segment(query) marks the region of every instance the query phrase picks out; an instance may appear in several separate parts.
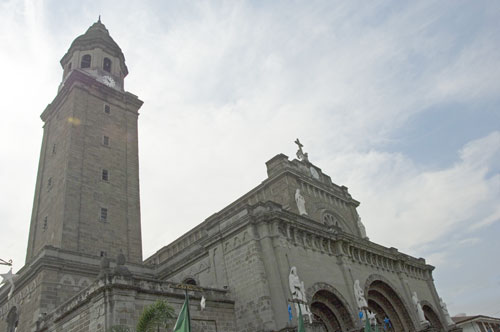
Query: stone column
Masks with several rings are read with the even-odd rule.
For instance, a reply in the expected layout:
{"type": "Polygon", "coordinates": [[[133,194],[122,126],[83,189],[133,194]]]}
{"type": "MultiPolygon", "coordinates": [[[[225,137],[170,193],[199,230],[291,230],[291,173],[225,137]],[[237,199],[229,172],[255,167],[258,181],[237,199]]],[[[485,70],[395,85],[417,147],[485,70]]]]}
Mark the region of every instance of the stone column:
{"type": "MultiPolygon", "coordinates": [[[[418,331],[422,329],[420,322],[413,304],[412,298],[411,291],[408,284],[406,272],[405,274],[403,267],[404,262],[402,258],[398,257],[396,260],[396,269],[398,277],[400,281],[403,292],[402,294],[404,298],[400,299],[410,305],[410,310],[409,314],[413,325],[418,331]]],[[[397,249],[391,248],[392,249],[397,252],[397,249]]]]}
{"type": "Polygon", "coordinates": [[[355,318],[354,316],[356,326],[360,328],[363,327],[359,319],[358,312],[358,308],[357,303],[354,292],[354,278],[353,278],[348,256],[343,250],[342,245],[342,240],[338,240],[336,243],[336,251],[338,252],[337,257],[337,264],[342,272],[347,289],[350,296],[348,298],[351,303],[351,307],[355,310],[355,318]]]}
{"type": "Polygon", "coordinates": [[[257,227],[258,233],[260,237],[260,246],[261,246],[263,262],[267,279],[275,325],[275,330],[286,326],[287,318],[287,294],[283,290],[283,279],[280,273],[280,264],[284,257],[277,257],[273,242],[274,239],[279,237],[278,232],[273,229],[278,225],[275,223],[271,224],[267,222],[260,222],[257,227]]]}

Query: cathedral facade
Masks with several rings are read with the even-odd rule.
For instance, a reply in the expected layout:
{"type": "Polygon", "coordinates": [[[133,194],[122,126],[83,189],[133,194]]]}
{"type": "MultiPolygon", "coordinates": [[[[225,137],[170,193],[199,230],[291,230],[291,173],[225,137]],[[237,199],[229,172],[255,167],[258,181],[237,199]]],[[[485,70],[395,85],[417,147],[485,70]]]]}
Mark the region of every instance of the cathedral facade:
{"type": "Polygon", "coordinates": [[[448,331],[457,330],[435,288],[432,275],[433,267],[419,259],[369,241],[356,210],[359,203],[350,195],[347,187],[337,185],[318,166],[311,163],[298,140],[297,160],[280,153],[266,162],[268,176],[262,183],[147,259],[142,258],[137,121],[142,100],[124,89],[124,80],[128,72],[123,53],[99,20],[74,41],[62,59],[63,77],[56,97],[41,114],[44,128],[25,265],[13,280],[13,285],[7,284],[0,289],[0,331],[33,331],[106,332],[117,326],[127,327],[132,331],[144,307],[159,299],[166,299],[179,312],[185,294],[178,285],[190,285],[192,331],[250,332],[259,331],[293,331],[297,329],[298,313],[302,313],[308,331],[360,331],[368,322],[390,331],[448,331]],[[206,299],[204,308],[198,304],[202,297],[206,299]]]}

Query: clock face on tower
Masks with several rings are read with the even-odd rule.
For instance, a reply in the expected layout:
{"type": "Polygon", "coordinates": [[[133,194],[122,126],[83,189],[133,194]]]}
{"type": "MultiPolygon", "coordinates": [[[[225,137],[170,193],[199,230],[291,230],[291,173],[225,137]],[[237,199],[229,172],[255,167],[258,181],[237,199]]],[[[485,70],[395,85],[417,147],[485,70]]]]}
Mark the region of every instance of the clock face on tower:
{"type": "Polygon", "coordinates": [[[100,82],[110,87],[114,88],[116,85],[116,83],[112,77],[110,76],[104,75],[106,76],[102,76],[97,79],[100,82]]]}

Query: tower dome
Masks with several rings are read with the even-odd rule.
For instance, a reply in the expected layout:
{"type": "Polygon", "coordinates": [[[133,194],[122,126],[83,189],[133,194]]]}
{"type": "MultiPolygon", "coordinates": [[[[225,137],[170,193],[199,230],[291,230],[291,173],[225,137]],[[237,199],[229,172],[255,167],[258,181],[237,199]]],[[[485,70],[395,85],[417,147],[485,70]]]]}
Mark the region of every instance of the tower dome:
{"type": "Polygon", "coordinates": [[[110,35],[108,30],[100,19],[87,29],[87,31],[75,39],[66,53],[63,57],[60,62],[64,70],[63,77],[63,81],[69,74],[73,70],[78,68],[95,77],[101,77],[105,75],[112,77],[113,81],[117,83],[116,88],[121,87],[123,90],[123,79],[128,75],[128,69],[125,63],[125,58],[122,51],[118,45],[110,35]]]}

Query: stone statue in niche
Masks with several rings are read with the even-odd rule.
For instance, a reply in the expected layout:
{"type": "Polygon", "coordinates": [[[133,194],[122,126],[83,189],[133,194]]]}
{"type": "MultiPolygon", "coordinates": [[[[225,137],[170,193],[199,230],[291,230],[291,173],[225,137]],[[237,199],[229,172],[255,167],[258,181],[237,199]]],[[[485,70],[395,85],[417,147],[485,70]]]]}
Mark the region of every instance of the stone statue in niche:
{"type": "Polygon", "coordinates": [[[425,325],[429,324],[428,320],[426,319],[421,305],[419,299],[418,301],[417,293],[414,291],[413,293],[412,300],[415,306],[416,312],[417,312],[417,316],[421,325],[425,325]]]}
{"type": "Polygon", "coordinates": [[[359,280],[355,280],[354,285],[354,292],[359,311],[360,310],[367,308],[368,306],[367,302],[364,296],[364,292],[360,286],[360,284],[359,280]]]}
{"type": "Polygon", "coordinates": [[[367,240],[370,238],[368,238],[366,233],[366,229],[363,223],[362,222],[360,217],[358,215],[357,224],[360,231],[360,234],[362,238],[367,240]]]}
{"type": "MultiPolygon", "coordinates": [[[[291,268],[289,276],[289,285],[292,296],[293,299],[297,299],[302,301],[307,302],[305,294],[305,290],[304,283],[300,281],[297,273],[297,269],[295,266],[291,268]]],[[[312,314],[307,304],[298,304],[296,302],[295,306],[297,315],[299,315],[299,305],[300,305],[300,309],[303,315],[307,315],[311,324],[312,324],[312,314]]]]}
{"type": "Polygon", "coordinates": [[[440,304],[440,306],[444,314],[445,318],[446,321],[448,326],[453,325],[455,324],[451,318],[448,311],[447,306],[442,299],[443,298],[439,298],[440,304]]]}
{"type": "Polygon", "coordinates": [[[306,209],[305,206],[305,200],[303,196],[301,195],[300,190],[301,189],[296,189],[295,198],[295,199],[297,206],[300,215],[307,215],[306,209]]]}

